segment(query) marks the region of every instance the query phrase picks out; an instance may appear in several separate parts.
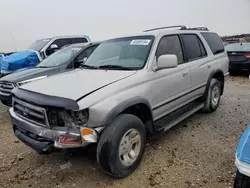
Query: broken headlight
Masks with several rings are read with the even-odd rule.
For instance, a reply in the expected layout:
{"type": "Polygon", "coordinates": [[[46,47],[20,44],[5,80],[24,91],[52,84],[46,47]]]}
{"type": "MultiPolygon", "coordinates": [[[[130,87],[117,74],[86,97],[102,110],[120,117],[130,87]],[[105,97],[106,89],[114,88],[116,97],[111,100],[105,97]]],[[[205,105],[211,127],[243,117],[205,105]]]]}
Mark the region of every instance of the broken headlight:
{"type": "Polygon", "coordinates": [[[60,113],[61,117],[64,122],[64,126],[70,127],[81,126],[82,126],[87,123],[88,119],[88,110],[83,110],[79,111],[63,111],[60,113]]]}

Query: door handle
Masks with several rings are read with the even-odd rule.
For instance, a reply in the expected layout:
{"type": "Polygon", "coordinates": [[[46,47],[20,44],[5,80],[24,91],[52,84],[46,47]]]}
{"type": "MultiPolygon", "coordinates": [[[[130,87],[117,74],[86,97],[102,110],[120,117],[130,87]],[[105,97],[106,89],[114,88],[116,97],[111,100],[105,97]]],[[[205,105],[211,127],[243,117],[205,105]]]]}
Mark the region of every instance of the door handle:
{"type": "Polygon", "coordinates": [[[183,74],[183,78],[184,77],[188,75],[188,72],[184,72],[183,74]]]}

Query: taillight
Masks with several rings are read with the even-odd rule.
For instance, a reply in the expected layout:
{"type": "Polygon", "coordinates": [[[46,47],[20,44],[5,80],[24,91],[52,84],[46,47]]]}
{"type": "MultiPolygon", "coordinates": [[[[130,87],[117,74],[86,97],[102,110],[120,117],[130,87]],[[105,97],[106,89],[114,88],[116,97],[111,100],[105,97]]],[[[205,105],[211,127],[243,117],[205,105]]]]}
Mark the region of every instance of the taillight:
{"type": "Polygon", "coordinates": [[[245,54],[244,56],[248,58],[250,58],[250,54],[245,54]]]}

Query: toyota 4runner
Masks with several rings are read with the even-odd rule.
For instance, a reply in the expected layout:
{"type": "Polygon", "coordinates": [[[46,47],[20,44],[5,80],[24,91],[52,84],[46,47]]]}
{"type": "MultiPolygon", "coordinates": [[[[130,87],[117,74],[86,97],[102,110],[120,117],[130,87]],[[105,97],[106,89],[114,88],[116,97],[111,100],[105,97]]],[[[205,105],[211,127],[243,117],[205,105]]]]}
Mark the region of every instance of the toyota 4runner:
{"type": "Polygon", "coordinates": [[[229,61],[220,37],[215,33],[209,32],[207,28],[187,28],[183,25],[147,30],[138,35],[108,40],[101,44],[92,54],[81,69],[65,73],[29,83],[13,90],[13,107],[9,110],[12,120],[14,133],[20,140],[41,154],[47,154],[59,148],[70,148],[83,147],[92,143],[97,143],[97,160],[102,169],[107,173],[115,177],[120,178],[130,175],[138,166],[142,158],[146,140],[149,136],[169,129],[192,114],[201,109],[207,112],[214,112],[219,105],[224,88],[224,78],[228,73],[228,65],[229,61]]]}

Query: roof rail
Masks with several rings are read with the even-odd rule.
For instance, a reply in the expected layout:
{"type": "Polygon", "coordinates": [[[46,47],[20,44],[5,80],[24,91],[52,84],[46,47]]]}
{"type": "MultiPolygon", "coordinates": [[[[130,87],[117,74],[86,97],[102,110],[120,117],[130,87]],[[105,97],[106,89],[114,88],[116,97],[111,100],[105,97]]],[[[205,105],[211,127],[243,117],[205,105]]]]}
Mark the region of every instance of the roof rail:
{"type": "Polygon", "coordinates": [[[145,32],[147,32],[156,30],[165,29],[174,28],[178,27],[182,30],[186,29],[186,26],[180,25],[176,25],[178,26],[170,26],[164,27],[154,28],[142,31],[145,32]]]}
{"type": "Polygon", "coordinates": [[[191,28],[181,28],[181,30],[198,30],[209,31],[207,27],[195,27],[191,28]]]}

